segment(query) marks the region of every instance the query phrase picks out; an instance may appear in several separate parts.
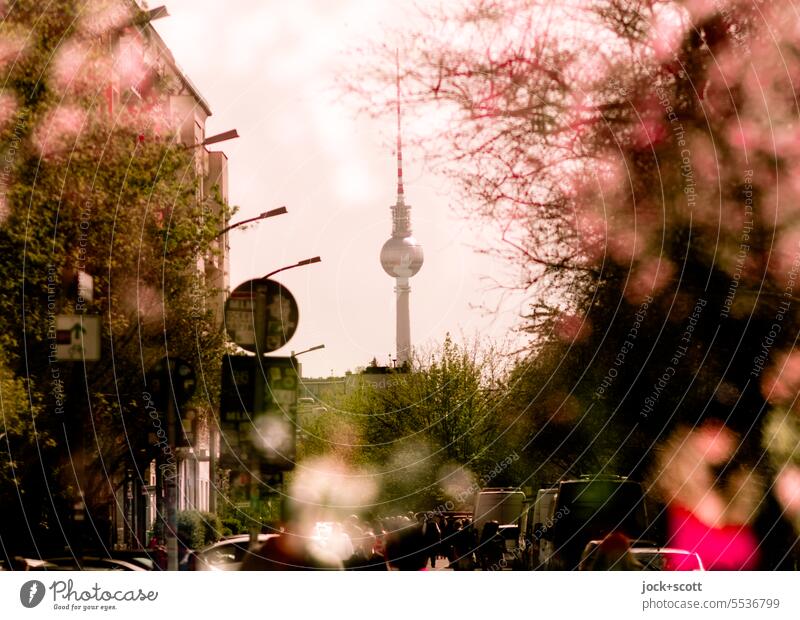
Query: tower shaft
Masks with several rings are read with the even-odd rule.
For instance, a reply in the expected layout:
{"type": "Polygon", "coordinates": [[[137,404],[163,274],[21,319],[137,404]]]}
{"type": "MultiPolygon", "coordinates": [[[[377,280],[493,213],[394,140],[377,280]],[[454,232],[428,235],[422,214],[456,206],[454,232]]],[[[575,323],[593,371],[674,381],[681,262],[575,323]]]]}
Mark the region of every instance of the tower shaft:
{"type": "Polygon", "coordinates": [[[405,363],[410,361],[411,346],[410,323],[410,291],[409,278],[396,278],[396,284],[395,288],[396,298],[396,333],[397,363],[400,367],[405,363]]]}

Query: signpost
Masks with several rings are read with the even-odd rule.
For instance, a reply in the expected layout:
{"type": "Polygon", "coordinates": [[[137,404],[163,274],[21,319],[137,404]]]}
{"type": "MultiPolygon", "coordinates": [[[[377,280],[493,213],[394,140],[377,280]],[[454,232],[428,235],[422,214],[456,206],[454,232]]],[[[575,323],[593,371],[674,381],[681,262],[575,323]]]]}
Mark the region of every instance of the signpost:
{"type": "MultiPolygon", "coordinates": [[[[275,487],[281,487],[282,472],[295,467],[297,374],[291,357],[264,357],[265,353],[273,352],[285,345],[295,333],[299,319],[298,305],[289,290],[277,282],[264,278],[246,281],[234,290],[225,305],[225,324],[228,335],[235,343],[256,356],[226,356],[223,360],[221,427],[230,450],[236,453],[240,465],[248,468],[247,476],[241,475],[249,480],[247,492],[251,505],[260,502],[260,490],[266,479],[275,487]]],[[[255,523],[251,529],[251,540],[255,542],[259,528],[255,523]]]]}
{"type": "Polygon", "coordinates": [[[226,355],[223,359],[223,369],[220,414],[220,426],[231,449],[236,451],[242,462],[248,462],[251,457],[255,457],[272,469],[283,470],[293,469],[295,458],[296,414],[298,377],[291,357],[263,357],[260,367],[256,357],[226,355]],[[261,389],[262,411],[255,412],[256,389],[261,389]]]}
{"type": "MultiPolygon", "coordinates": [[[[178,570],[177,513],[177,459],[174,452],[177,444],[177,430],[178,418],[175,410],[186,403],[194,393],[196,386],[195,372],[191,365],[181,359],[172,357],[164,357],[155,364],[148,374],[148,388],[155,403],[162,409],[166,408],[167,440],[171,453],[166,464],[161,463],[158,468],[157,482],[163,475],[165,486],[165,499],[166,509],[160,512],[166,515],[167,570],[178,570]]],[[[163,455],[159,451],[159,460],[163,460],[163,455]]]]}
{"type": "MultiPolygon", "coordinates": [[[[98,315],[76,314],[74,315],[55,315],[55,339],[51,343],[51,353],[57,361],[72,362],[95,362],[101,359],[101,321],[98,315]]],[[[74,537],[78,555],[82,555],[82,547],[83,527],[86,507],[82,490],[86,487],[86,462],[84,457],[77,460],[77,470],[79,478],[78,493],[73,505],[73,523],[76,529],[74,537]]],[[[85,416],[88,409],[82,406],[79,410],[79,418],[75,420],[72,432],[76,433],[81,454],[85,452],[86,433],[80,430],[86,423],[85,416]]],[[[78,376],[76,372],[73,381],[79,381],[78,376]]],[[[81,391],[75,390],[76,400],[81,391]]],[[[88,276],[90,282],[92,277],[88,276]]]]}

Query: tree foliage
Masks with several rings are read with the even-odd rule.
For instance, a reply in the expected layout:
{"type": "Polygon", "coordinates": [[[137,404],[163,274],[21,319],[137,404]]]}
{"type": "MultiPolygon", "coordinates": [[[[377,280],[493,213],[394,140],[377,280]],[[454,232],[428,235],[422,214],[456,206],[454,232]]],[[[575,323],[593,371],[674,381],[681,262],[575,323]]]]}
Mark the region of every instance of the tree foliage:
{"type": "MultiPolygon", "coordinates": [[[[495,230],[495,251],[522,270],[523,278],[506,284],[526,292],[531,304],[523,326],[534,335],[531,355],[516,371],[517,406],[528,413],[530,444],[547,448],[555,436],[566,433],[560,458],[565,471],[591,469],[643,476],[660,441],[681,424],[694,426],[709,418],[723,421],[742,440],[731,461],[797,481],[797,454],[765,457],[762,422],[775,406],[791,417],[800,383],[795,345],[800,325],[800,298],[797,294],[798,257],[797,114],[798,47],[793,9],[789,3],[759,3],[746,0],[587,0],[579,2],[473,0],[428,13],[419,30],[398,33],[405,101],[419,112],[447,119],[423,138],[433,162],[460,182],[468,215],[495,230]]],[[[395,42],[376,44],[377,62],[366,56],[366,79],[350,86],[374,113],[385,109],[395,42]]],[[[768,433],[794,428],[771,421],[768,433]]]]}
{"type": "Polygon", "coordinates": [[[387,514],[390,509],[430,509],[454,497],[507,456],[514,444],[505,432],[507,426],[503,411],[499,408],[504,361],[497,352],[476,344],[457,344],[448,336],[442,344],[427,354],[417,354],[409,372],[389,372],[385,374],[360,374],[353,383],[355,387],[342,401],[317,418],[313,426],[304,424],[304,434],[316,437],[319,451],[370,471],[371,480],[378,486],[378,513],[387,514]]]}
{"type": "Polygon", "coordinates": [[[217,252],[216,238],[228,213],[198,198],[196,154],[175,144],[175,121],[165,103],[169,98],[167,79],[151,67],[140,68],[142,75],[131,75],[118,41],[140,42],[147,32],[134,26],[143,15],[118,3],[53,2],[46,5],[25,0],[5,8],[0,33],[10,52],[0,60],[4,80],[0,118],[0,146],[4,154],[0,240],[0,343],[9,380],[3,380],[4,469],[16,462],[17,487],[27,490],[28,498],[20,500],[13,485],[2,484],[4,534],[29,526],[43,543],[66,544],[71,508],[81,486],[97,537],[108,542],[105,517],[114,500],[120,471],[131,469],[144,485],[150,482],[145,468],[156,452],[148,435],[155,430],[145,410],[146,373],[163,355],[180,356],[193,364],[201,383],[196,404],[203,412],[214,400],[222,342],[208,301],[214,293],[197,267],[217,252]],[[55,315],[79,313],[102,317],[102,361],[79,363],[55,361],[55,315]],[[80,298],[74,281],[78,271],[88,272],[93,280],[93,298],[80,298]],[[109,105],[113,75],[122,94],[109,105]],[[138,98],[132,95],[127,82],[140,84],[138,98]]]}

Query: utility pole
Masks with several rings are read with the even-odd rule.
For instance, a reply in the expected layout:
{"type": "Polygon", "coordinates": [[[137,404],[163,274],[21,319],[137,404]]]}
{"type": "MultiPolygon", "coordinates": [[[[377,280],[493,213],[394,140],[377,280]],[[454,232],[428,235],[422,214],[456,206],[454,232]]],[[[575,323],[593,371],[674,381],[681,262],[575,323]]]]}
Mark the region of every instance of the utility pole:
{"type": "Polygon", "coordinates": [[[170,468],[165,468],[166,514],[167,530],[166,534],[168,571],[177,571],[179,562],[178,553],[177,522],[177,460],[175,456],[176,444],[176,415],[174,399],[170,393],[167,400],[167,436],[174,463],[174,471],[170,468]]]}
{"type": "MultiPolygon", "coordinates": [[[[255,317],[254,332],[255,350],[257,361],[254,380],[254,393],[253,412],[252,416],[254,420],[265,412],[265,403],[266,381],[265,372],[263,366],[263,358],[266,347],[266,334],[267,312],[266,301],[267,293],[266,286],[258,283],[254,292],[255,296],[255,317]]],[[[247,462],[250,469],[249,494],[251,505],[256,505],[259,495],[260,461],[253,449],[247,462]]],[[[250,542],[251,546],[257,543],[260,532],[260,522],[251,519],[250,528],[250,542]]]]}
{"type": "Polygon", "coordinates": [[[182,407],[193,396],[196,386],[194,371],[190,364],[178,358],[172,357],[164,357],[148,372],[148,385],[154,399],[158,404],[159,411],[165,413],[167,429],[164,434],[160,428],[158,437],[166,441],[166,449],[162,446],[157,457],[157,485],[161,482],[161,488],[157,490],[157,497],[162,506],[159,516],[163,524],[163,535],[167,550],[167,570],[177,570],[179,562],[178,549],[177,507],[178,503],[177,485],[178,473],[177,441],[178,407],[182,407]]]}

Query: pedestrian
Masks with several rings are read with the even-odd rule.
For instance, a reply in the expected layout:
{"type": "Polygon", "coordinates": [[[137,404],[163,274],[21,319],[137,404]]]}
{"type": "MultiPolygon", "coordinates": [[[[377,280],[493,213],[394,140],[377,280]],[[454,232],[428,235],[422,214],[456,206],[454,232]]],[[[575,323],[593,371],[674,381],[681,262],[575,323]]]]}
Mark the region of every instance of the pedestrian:
{"type": "Polygon", "coordinates": [[[418,523],[412,523],[391,532],[386,537],[385,547],[386,553],[386,562],[390,570],[411,571],[417,571],[426,570],[428,556],[425,537],[422,531],[422,526],[418,523]]]}
{"type": "Polygon", "coordinates": [[[383,548],[379,547],[377,538],[372,531],[368,531],[363,534],[362,538],[361,553],[357,553],[347,562],[345,562],[345,570],[351,570],[386,571],[387,568],[385,556],[378,550],[383,548]]]}
{"type": "Polygon", "coordinates": [[[454,536],[454,560],[451,564],[454,570],[460,571],[467,570],[472,570],[475,564],[475,557],[474,553],[475,543],[475,538],[472,523],[468,520],[459,520],[458,528],[454,536]]]}
{"type": "Polygon", "coordinates": [[[430,517],[423,513],[422,522],[422,535],[426,545],[426,554],[430,562],[431,569],[435,569],[437,556],[441,539],[441,532],[437,522],[434,517],[430,517]]]}
{"type": "Polygon", "coordinates": [[[493,567],[499,567],[500,562],[503,558],[504,542],[499,532],[499,523],[493,520],[485,523],[482,529],[480,542],[478,550],[482,570],[488,570],[493,567]]]}
{"type": "Polygon", "coordinates": [[[583,552],[579,566],[579,570],[594,571],[619,571],[642,570],[642,566],[633,556],[630,550],[631,540],[624,534],[617,532],[612,532],[598,543],[594,541],[588,543],[583,552]]]}

